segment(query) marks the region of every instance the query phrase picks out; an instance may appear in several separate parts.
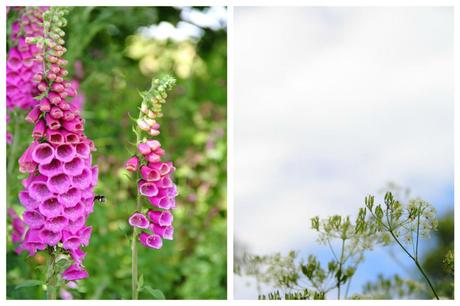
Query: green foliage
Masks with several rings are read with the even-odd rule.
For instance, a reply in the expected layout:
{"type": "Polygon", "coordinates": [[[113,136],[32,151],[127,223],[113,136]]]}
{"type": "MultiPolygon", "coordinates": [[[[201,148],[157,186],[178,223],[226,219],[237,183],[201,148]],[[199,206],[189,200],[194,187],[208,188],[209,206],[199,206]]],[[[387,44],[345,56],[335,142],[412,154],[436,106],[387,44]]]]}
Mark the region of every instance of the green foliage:
{"type": "Polygon", "coordinates": [[[261,295],[259,296],[259,300],[311,300],[323,300],[324,298],[324,293],[311,292],[306,289],[302,291],[286,293],[283,295],[277,290],[273,292],[266,295],[261,295]]]}
{"type": "MultiPolygon", "coordinates": [[[[100,168],[100,180],[95,192],[106,197],[106,203],[97,203],[87,223],[94,227],[90,244],[85,250],[87,254],[84,264],[90,275],[88,279],[78,281],[77,288],[64,287],[77,299],[131,299],[131,264],[130,235],[132,231],[127,221],[135,206],[136,184],[122,167],[129,155],[136,137],[131,131],[132,122],[128,116],[138,113],[139,94],[138,89],[149,88],[152,79],[171,72],[178,83],[170,95],[170,103],[162,105],[161,134],[157,136],[166,152],[166,158],[172,160],[177,168],[174,178],[178,188],[177,208],[174,212],[175,238],[158,251],[139,247],[139,273],[143,275],[143,285],[139,294],[141,299],[226,299],[226,116],[226,31],[203,28],[203,37],[196,41],[157,41],[141,35],[138,30],[141,26],[149,26],[165,20],[175,24],[181,20],[179,8],[162,7],[73,7],[67,15],[66,42],[68,66],[71,77],[80,81],[80,92],[86,96],[81,116],[86,120],[85,132],[94,142],[97,149],[92,159],[100,168]],[[161,45],[161,53],[155,53],[155,65],[151,67],[148,50],[154,50],[161,45]],[[134,57],[129,52],[137,40],[143,40],[143,46],[134,46],[140,52],[134,57]],[[183,46],[187,52],[179,53],[183,46]]],[[[42,299],[46,297],[43,286],[14,288],[27,280],[45,280],[47,255],[44,251],[30,258],[25,254],[15,255],[14,247],[8,237],[7,270],[7,299],[42,299]]],[[[18,171],[17,160],[32,139],[30,135],[32,127],[24,122],[25,112],[18,111],[12,115],[10,128],[15,140],[8,148],[8,206],[22,213],[23,209],[17,198],[23,176],[18,171]]],[[[15,17],[9,13],[8,22],[15,17]]],[[[9,225],[7,235],[12,231],[9,225]]]]}
{"type": "Polygon", "coordinates": [[[434,247],[430,248],[423,258],[422,265],[426,272],[436,285],[436,289],[440,296],[454,298],[454,215],[453,211],[448,211],[439,219],[438,230],[434,233],[436,244],[434,247]]]}
{"type": "Polygon", "coordinates": [[[363,287],[363,295],[356,295],[352,296],[352,299],[400,299],[417,298],[421,292],[424,288],[423,284],[416,280],[407,279],[403,279],[397,275],[395,275],[391,278],[386,278],[381,274],[379,274],[376,281],[372,282],[367,282],[363,287]]]}
{"type": "Polygon", "coordinates": [[[449,274],[454,275],[454,254],[452,250],[449,250],[444,258],[443,262],[445,271],[447,271],[449,274]]]}

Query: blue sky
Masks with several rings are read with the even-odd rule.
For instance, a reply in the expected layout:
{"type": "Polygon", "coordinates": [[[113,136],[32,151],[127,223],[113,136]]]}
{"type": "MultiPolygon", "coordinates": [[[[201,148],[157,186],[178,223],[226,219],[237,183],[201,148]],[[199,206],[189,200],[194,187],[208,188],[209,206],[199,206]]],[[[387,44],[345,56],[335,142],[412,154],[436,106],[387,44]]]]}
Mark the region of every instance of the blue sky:
{"type": "MultiPolygon", "coordinates": [[[[413,194],[428,200],[442,213],[453,207],[453,136],[453,21],[451,8],[235,8],[235,85],[234,135],[235,151],[235,237],[254,253],[267,254],[280,251],[298,250],[305,256],[310,253],[319,255],[327,261],[330,255],[324,247],[317,245],[315,233],[310,229],[308,220],[315,215],[326,217],[333,214],[354,215],[368,193],[375,194],[391,181],[411,189],[413,194]]],[[[358,293],[363,283],[380,273],[404,273],[385,251],[371,252],[358,271],[351,290],[358,293]]],[[[248,280],[235,277],[235,298],[257,298],[255,288],[246,286],[248,280]]]]}

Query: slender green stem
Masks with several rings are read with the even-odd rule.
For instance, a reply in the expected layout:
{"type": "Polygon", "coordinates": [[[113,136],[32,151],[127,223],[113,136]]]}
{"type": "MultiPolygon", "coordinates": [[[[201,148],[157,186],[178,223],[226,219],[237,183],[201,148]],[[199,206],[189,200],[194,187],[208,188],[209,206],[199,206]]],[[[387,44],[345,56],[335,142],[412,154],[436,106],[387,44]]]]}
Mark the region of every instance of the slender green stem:
{"type": "MultiPolygon", "coordinates": [[[[7,172],[6,177],[9,178],[13,177],[14,166],[16,163],[18,159],[16,157],[17,152],[18,148],[18,143],[21,137],[20,136],[20,132],[18,116],[17,112],[12,112],[13,116],[12,115],[14,122],[13,143],[11,144],[10,151],[8,155],[8,158],[6,162],[7,164],[7,172]]],[[[7,207],[11,207],[10,190],[8,190],[6,194],[7,198],[6,205],[7,207]]]]}
{"type": "Polygon", "coordinates": [[[327,242],[331,252],[336,261],[338,261],[338,259],[336,255],[332,246],[329,238],[327,238],[327,242]]]}
{"type": "Polygon", "coordinates": [[[349,298],[348,297],[350,287],[352,279],[353,276],[351,276],[348,281],[347,284],[345,294],[345,299],[349,298]]]}
{"type": "Polygon", "coordinates": [[[12,115],[14,122],[14,131],[12,143],[8,157],[7,163],[8,165],[7,172],[7,176],[9,179],[13,173],[14,167],[16,164],[17,159],[15,158],[17,153],[18,145],[18,143],[20,139],[20,132],[18,116],[17,111],[12,112],[13,116],[12,115]]]}
{"type": "MultiPolygon", "coordinates": [[[[133,227],[133,232],[131,244],[132,250],[132,299],[137,301],[138,297],[138,255],[137,238],[138,232],[136,227],[133,227]]],[[[138,193],[137,197],[136,206],[136,211],[140,210],[140,202],[141,204],[140,198],[138,193]]]]}
{"type": "Polygon", "coordinates": [[[57,298],[56,287],[57,283],[56,274],[55,268],[56,258],[54,251],[50,251],[49,254],[48,267],[46,289],[47,287],[47,299],[50,300],[54,300],[57,298]]]}
{"type": "Polygon", "coordinates": [[[342,239],[341,256],[340,256],[338,276],[337,284],[338,292],[338,300],[340,300],[341,296],[341,287],[342,269],[343,261],[345,245],[345,239],[342,239]]]}
{"type": "Polygon", "coordinates": [[[420,224],[420,214],[418,214],[417,221],[417,230],[416,239],[415,256],[416,260],[418,260],[418,250],[419,240],[420,224]]]}
{"type": "Polygon", "coordinates": [[[433,293],[437,300],[439,300],[439,297],[431,282],[428,277],[424,270],[421,266],[418,261],[415,261],[415,263],[417,267],[427,282],[431,289],[433,293]]]}
{"type": "MultiPolygon", "coordinates": [[[[136,227],[133,227],[133,232],[131,244],[132,252],[132,299],[137,301],[139,292],[138,287],[138,250],[137,241],[138,231],[136,227]]],[[[140,195],[138,190],[136,193],[136,211],[140,212],[141,208],[141,200],[140,195]]],[[[136,134],[136,146],[140,141],[140,134],[139,129],[136,134]]],[[[139,180],[139,173],[137,171],[136,182],[139,180]]]]}
{"type": "Polygon", "coordinates": [[[389,231],[391,235],[397,243],[403,250],[414,262],[417,267],[425,279],[432,291],[435,297],[439,300],[439,297],[437,293],[427,275],[421,266],[416,258],[410,254],[407,250],[402,244],[397,237],[396,237],[391,228],[390,229],[389,231]]]}

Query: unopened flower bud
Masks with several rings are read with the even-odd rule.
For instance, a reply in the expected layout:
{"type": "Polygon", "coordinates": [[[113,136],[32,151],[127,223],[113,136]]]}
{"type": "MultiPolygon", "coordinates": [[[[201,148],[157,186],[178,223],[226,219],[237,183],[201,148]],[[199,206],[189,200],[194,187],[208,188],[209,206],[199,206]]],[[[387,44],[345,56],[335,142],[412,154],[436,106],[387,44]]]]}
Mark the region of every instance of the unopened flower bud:
{"type": "Polygon", "coordinates": [[[138,127],[142,130],[147,131],[151,128],[150,127],[149,124],[142,119],[138,119],[137,122],[138,127]]]}
{"type": "Polygon", "coordinates": [[[129,171],[133,172],[138,170],[139,162],[139,158],[136,156],[132,156],[125,164],[125,169],[127,169],[129,171]]]}

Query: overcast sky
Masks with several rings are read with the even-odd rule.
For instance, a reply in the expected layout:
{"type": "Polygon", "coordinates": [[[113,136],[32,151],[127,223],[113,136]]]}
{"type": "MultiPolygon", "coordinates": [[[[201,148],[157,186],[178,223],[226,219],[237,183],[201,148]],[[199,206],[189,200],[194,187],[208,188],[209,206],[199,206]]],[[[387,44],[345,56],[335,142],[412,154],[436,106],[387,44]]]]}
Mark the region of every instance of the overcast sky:
{"type": "MultiPolygon", "coordinates": [[[[355,214],[368,193],[376,194],[389,180],[410,188],[412,193],[432,202],[442,213],[453,207],[453,10],[446,8],[235,8],[235,84],[234,105],[235,133],[235,238],[247,245],[253,253],[265,254],[293,249],[302,251],[303,256],[313,253],[329,259],[328,251],[315,243],[316,235],[309,227],[309,218],[318,215],[325,217],[334,214],[355,214]]],[[[363,283],[378,272],[401,273],[386,252],[371,253],[352,284],[352,291],[359,292],[363,283]]],[[[246,280],[236,277],[235,282],[235,298],[257,298],[254,287],[246,287],[246,280]]]]}

